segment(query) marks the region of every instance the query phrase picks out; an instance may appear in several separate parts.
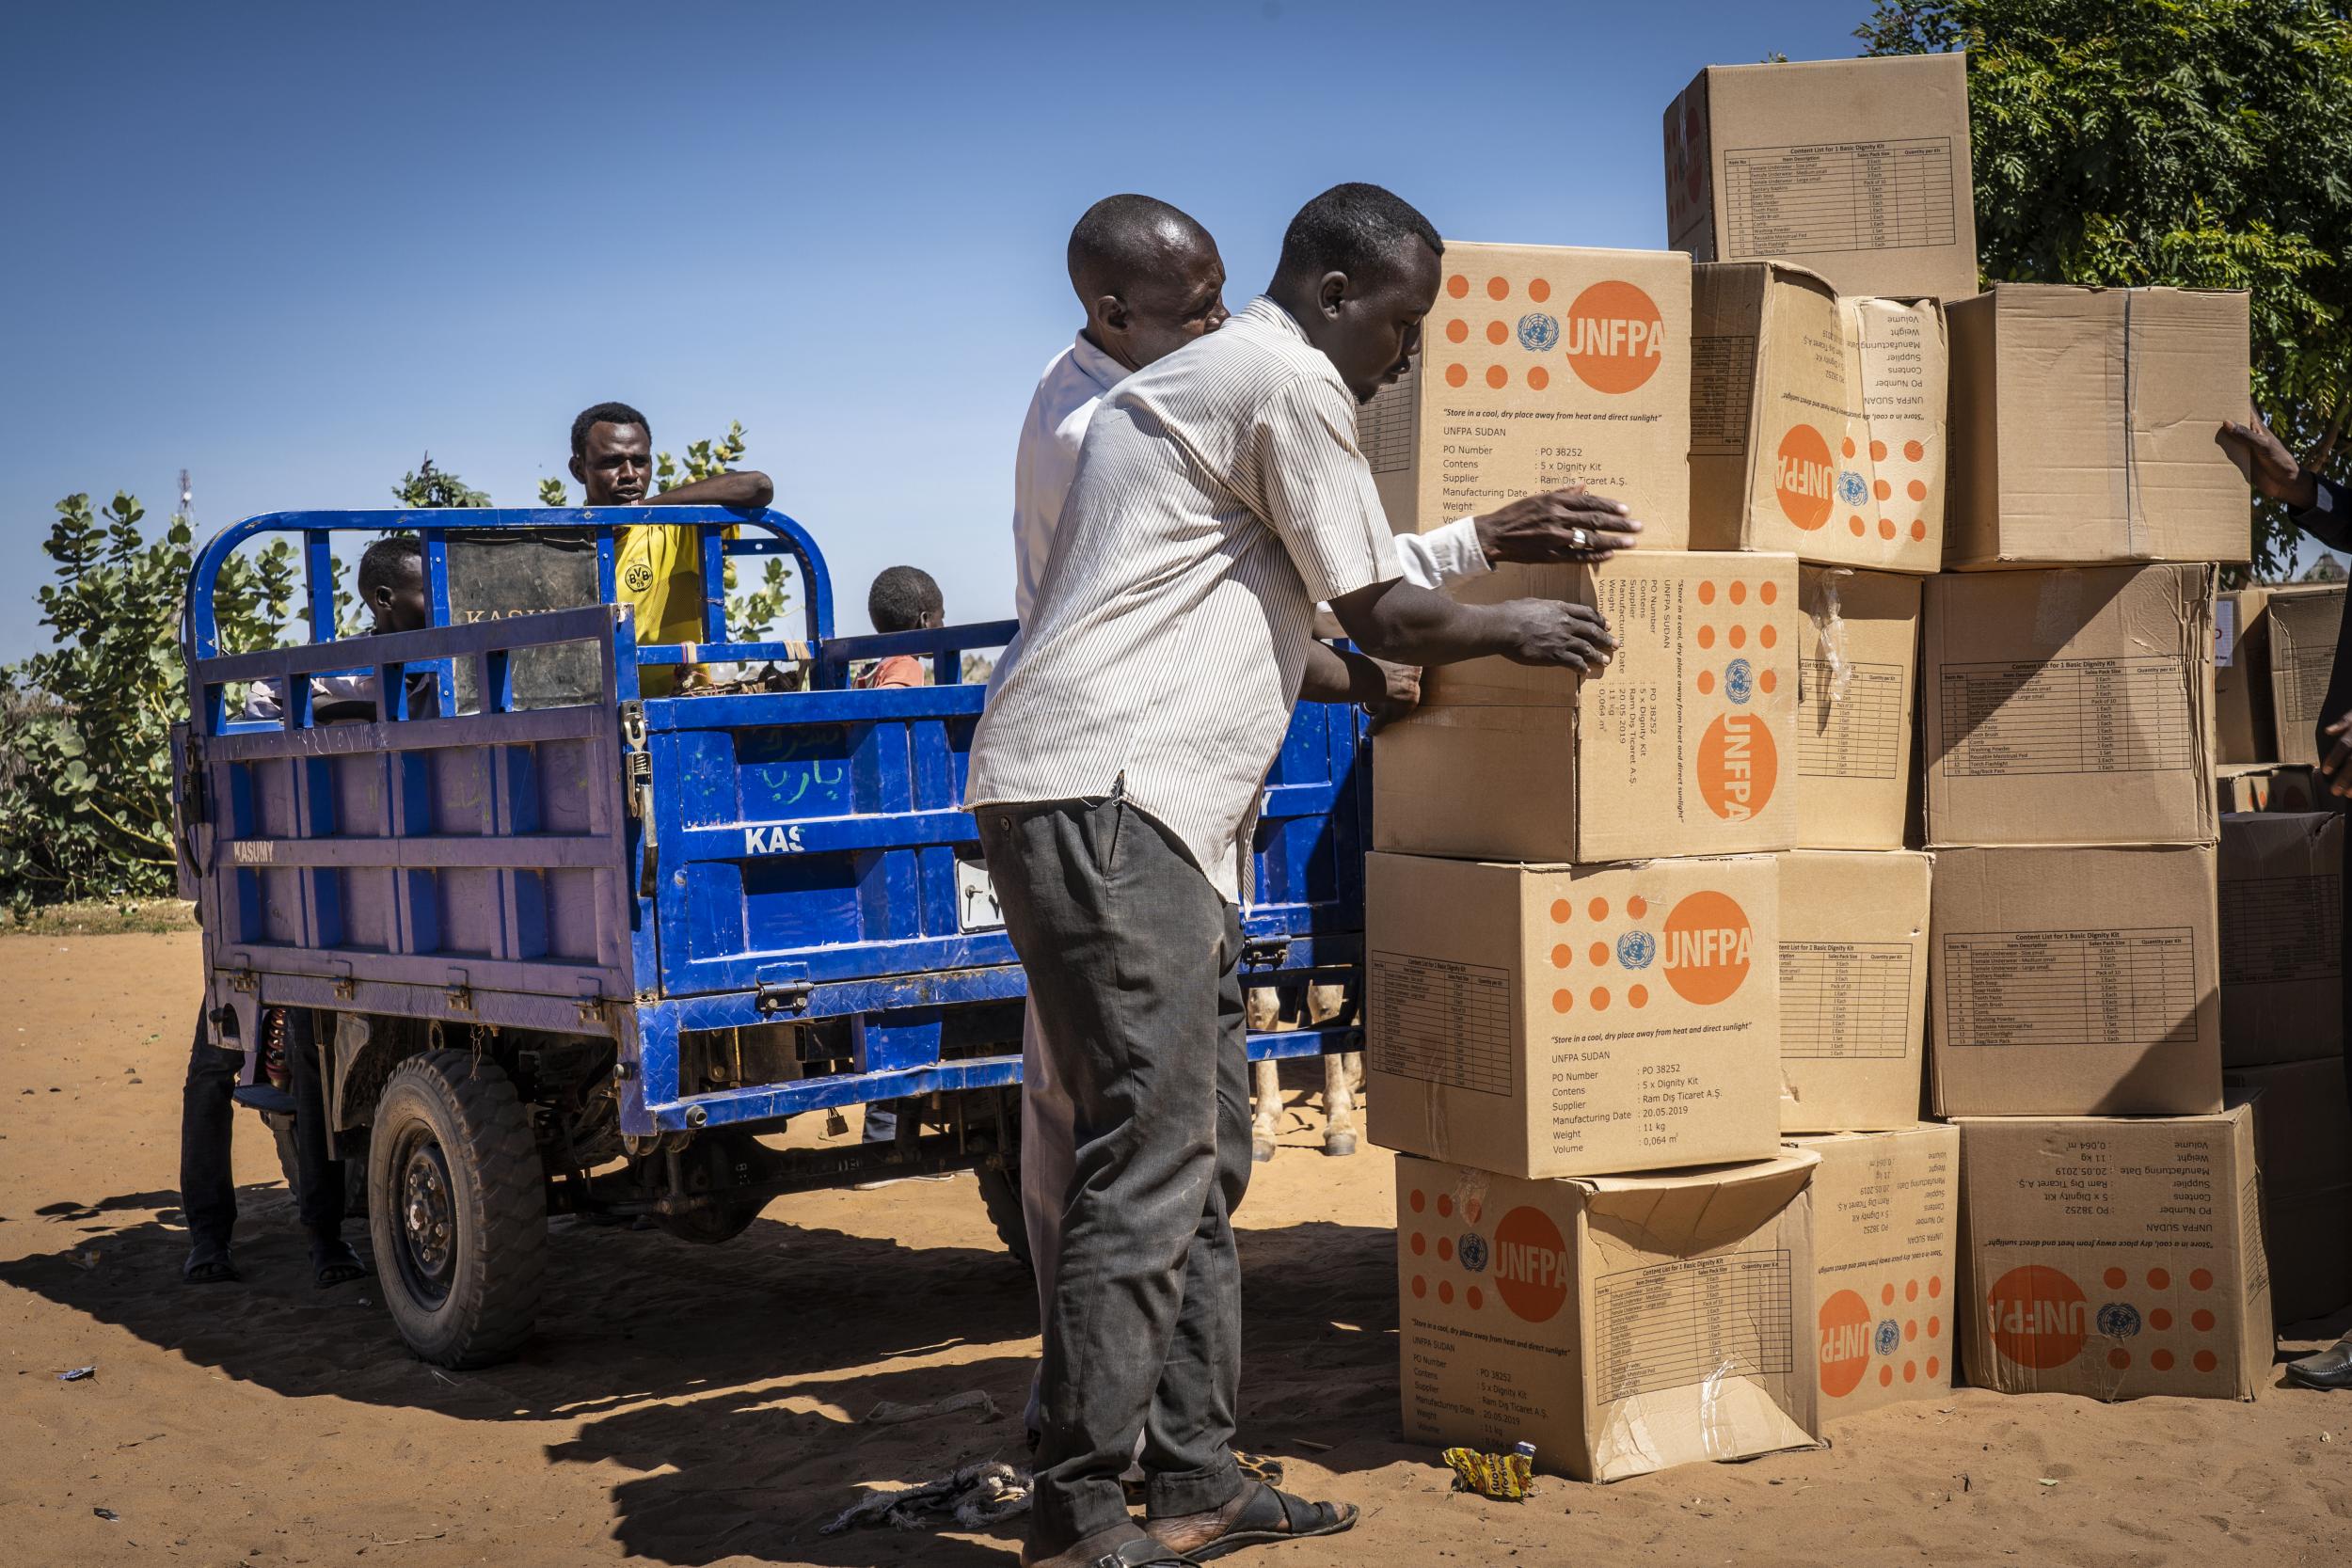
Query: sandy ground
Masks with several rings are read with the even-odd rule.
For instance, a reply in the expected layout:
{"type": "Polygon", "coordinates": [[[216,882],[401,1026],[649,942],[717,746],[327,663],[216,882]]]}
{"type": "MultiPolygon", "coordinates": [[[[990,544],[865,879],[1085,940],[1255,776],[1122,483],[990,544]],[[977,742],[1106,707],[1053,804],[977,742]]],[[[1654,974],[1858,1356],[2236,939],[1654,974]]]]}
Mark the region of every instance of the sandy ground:
{"type": "MultiPolygon", "coordinates": [[[[178,1100],[199,958],[195,937],[0,938],[0,1564],[883,1564],[1011,1568],[1016,1535],[818,1534],[819,1524],[870,1488],[902,1485],[992,1453],[1018,1458],[1017,1417],[896,1427],[862,1423],[878,1401],[926,1402],[977,1388],[1017,1412],[1035,1347],[1029,1281],[990,1235],[971,1179],[780,1200],[736,1243],[699,1249],[657,1233],[564,1227],[554,1236],[550,1305],[522,1359],[483,1373],[446,1373],[408,1358],[369,1285],[315,1291],[259,1120],[240,1120],[243,1285],[184,1289],[176,1189],[178,1100]],[[95,1378],[61,1384],[56,1373],[92,1363],[95,1378]]],[[[2352,1557],[2352,1397],[2272,1386],[2252,1405],[2153,1399],[2123,1405],[1963,1391],[1842,1422],[1831,1449],[1730,1465],[1687,1467],[1603,1488],[1549,1481],[1523,1506],[1454,1496],[1434,1454],[1396,1440],[1390,1163],[1377,1152],[1327,1161],[1296,1120],[1283,1154],[1260,1172],[1243,1217],[1250,1335],[1244,1442],[1282,1457],[1303,1491],[1359,1500],[1367,1518],[1351,1536],[1257,1551],[1238,1560],[1293,1568],[1589,1560],[1620,1564],[2344,1564],[2352,1557]]]]}

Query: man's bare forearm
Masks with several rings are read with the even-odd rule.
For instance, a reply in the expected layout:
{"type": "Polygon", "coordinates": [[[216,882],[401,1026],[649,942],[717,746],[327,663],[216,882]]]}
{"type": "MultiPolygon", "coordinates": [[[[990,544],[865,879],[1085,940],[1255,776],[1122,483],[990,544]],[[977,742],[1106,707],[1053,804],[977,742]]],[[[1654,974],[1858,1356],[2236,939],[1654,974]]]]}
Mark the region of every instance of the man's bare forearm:
{"type": "Polygon", "coordinates": [[[1391,579],[1334,599],[1332,609],[1358,647],[1379,660],[1425,668],[1499,655],[1524,663],[1590,669],[1608,663],[1616,646],[1598,612],[1588,606],[1546,599],[1517,599],[1492,605],[1464,606],[1444,595],[1391,579]]]}
{"type": "Polygon", "coordinates": [[[1342,652],[1320,641],[1310,641],[1298,694],[1298,701],[1327,703],[1371,703],[1386,690],[1386,680],[1377,664],[1359,654],[1342,652]]]}
{"type": "Polygon", "coordinates": [[[647,497],[642,505],[713,505],[750,510],[765,509],[773,499],[773,484],[766,474],[755,470],[723,472],[647,497]]]}

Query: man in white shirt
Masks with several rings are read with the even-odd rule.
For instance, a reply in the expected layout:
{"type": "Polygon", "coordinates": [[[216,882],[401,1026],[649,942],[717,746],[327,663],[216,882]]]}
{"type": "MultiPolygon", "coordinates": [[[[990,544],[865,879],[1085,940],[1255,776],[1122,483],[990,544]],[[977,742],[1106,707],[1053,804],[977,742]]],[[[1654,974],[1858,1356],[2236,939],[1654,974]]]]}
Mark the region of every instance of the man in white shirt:
{"type": "MultiPolygon", "coordinates": [[[[1092,415],[1119,381],[1222,326],[1228,316],[1221,295],[1226,275],[1215,240],[1199,222],[1168,202],[1123,193],[1096,201],[1075,224],[1067,247],[1068,277],[1087,318],[1074,341],[1045,367],[1025,418],[1016,456],[1013,529],[1016,616],[1028,621],[1092,415]]],[[[1422,589],[1490,571],[1492,562],[1597,559],[1591,541],[1603,534],[1639,531],[1622,506],[1575,489],[1518,500],[1486,515],[1460,519],[1427,535],[1400,535],[1395,542],[1403,578],[1422,589]]],[[[1021,1179],[1025,1225],[1043,1321],[1050,1313],[1061,1211],[1074,1158],[1071,1133],[1073,1108],[1039,1042],[1036,1012],[1025,1018],[1021,1179]]],[[[1415,672],[1394,672],[1375,714],[1408,708],[1418,695],[1415,672]]],[[[1344,668],[1312,647],[1307,657],[1325,682],[1345,680],[1344,668]]],[[[1026,1422],[1037,1431],[1037,1401],[1033,1390],[1026,1422]]]]}
{"type": "MultiPolygon", "coordinates": [[[[1592,669],[1615,646],[1590,608],[1535,599],[1470,607],[1399,581],[1398,553],[1356,435],[1356,409],[1407,367],[1438,285],[1441,242],[1425,218],[1386,190],[1346,184],[1315,198],[1292,222],[1269,293],[1222,329],[1121,382],[1094,412],[1023,636],[1000,665],[974,745],[967,795],[1041,1024],[1039,1038],[1074,1108],[1075,1167],[1066,1190],[1047,1331],[1028,1568],[1141,1567],[1352,1526],[1353,1507],[1306,1502],[1243,1479],[1231,1454],[1239,1374],[1239,1272],[1229,1219],[1251,1170],[1239,963],[1238,841],[1296,699],[1371,701],[1389,689],[1378,658],[1415,667],[1485,657],[1592,669]],[[1364,653],[1331,654],[1324,674],[1310,666],[1311,624],[1321,600],[1364,653]],[[1118,1481],[1142,1433],[1149,1535],[1127,1515],[1118,1481]]],[[[1608,530],[1575,530],[1576,559],[1596,559],[1632,542],[1618,508],[1608,530]]]]}

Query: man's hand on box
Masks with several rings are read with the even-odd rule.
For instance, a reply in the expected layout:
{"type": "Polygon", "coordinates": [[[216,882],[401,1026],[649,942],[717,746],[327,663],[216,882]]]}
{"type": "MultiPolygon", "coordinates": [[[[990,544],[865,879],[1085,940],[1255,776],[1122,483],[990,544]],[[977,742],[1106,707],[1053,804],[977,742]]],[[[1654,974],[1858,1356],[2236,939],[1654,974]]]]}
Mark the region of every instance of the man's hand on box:
{"type": "Polygon", "coordinates": [[[1635,547],[1644,524],[1631,518],[1625,504],[1593,495],[1579,485],[1520,499],[1473,519],[1481,550],[1490,562],[1561,562],[1598,563],[1620,550],[1635,547]]]}
{"type": "Polygon", "coordinates": [[[2324,728],[2323,734],[2334,738],[2334,744],[2319,764],[2319,770],[2326,779],[2326,791],[2337,797],[2352,796],[2352,713],[2347,713],[2324,728]]]}
{"type": "Polygon", "coordinates": [[[1375,660],[1385,682],[1383,692],[1362,704],[1370,718],[1370,728],[1375,734],[1390,723],[1406,717],[1418,706],[1421,699],[1422,671],[1418,667],[1375,660]]]}
{"type": "Polygon", "coordinates": [[[2304,468],[2260,418],[2259,410],[2249,407],[2249,423],[2223,422],[2215,439],[2260,495],[2300,510],[2310,510],[2316,502],[2316,477],[2304,468]]]}
{"type": "Polygon", "coordinates": [[[1513,642],[1504,656],[1521,664],[1565,667],[1591,673],[1608,664],[1618,645],[1598,610],[1585,605],[1545,599],[1522,599],[1495,606],[1498,612],[1508,618],[1513,642]]]}

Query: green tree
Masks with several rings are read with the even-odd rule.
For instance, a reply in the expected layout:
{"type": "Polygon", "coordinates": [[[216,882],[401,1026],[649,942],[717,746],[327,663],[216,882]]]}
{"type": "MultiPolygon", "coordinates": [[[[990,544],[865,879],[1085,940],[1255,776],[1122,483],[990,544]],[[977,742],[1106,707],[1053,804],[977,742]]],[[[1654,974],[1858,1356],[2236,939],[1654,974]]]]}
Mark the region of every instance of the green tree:
{"type": "MultiPolygon", "coordinates": [[[[134,497],[120,493],[100,513],[86,494],[65,498],[42,548],[55,564],[56,581],[39,590],[42,624],[51,628],[53,648],[0,671],[0,899],[14,907],[70,898],[156,896],[171,889],[169,726],[187,713],[179,626],[193,552],[191,526],[176,515],[152,540],[142,530],[143,510],[134,497]]],[[[294,597],[295,552],[283,541],[228,562],[216,584],[215,611],[225,651],[244,651],[276,643],[294,597]]]]}
{"type": "MultiPolygon", "coordinates": [[[[1872,55],[1967,50],[1979,264],[1988,280],[2247,288],[2251,295],[2254,399],[2273,429],[2310,464],[2341,478],[2352,470],[2344,436],[2352,399],[2352,27],[2343,4],[2321,0],[1883,0],[1857,33],[1872,55]]],[[[2255,525],[2256,563],[2268,575],[2285,566],[2294,537],[2280,508],[2263,502],[2255,525]]]]}
{"type": "Polygon", "coordinates": [[[392,490],[393,497],[403,507],[413,509],[466,508],[490,506],[490,499],[486,493],[471,489],[455,474],[436,468],[428,451],[422,458],[418,469],[405,475],[392,490]]]}
{"type": "MultiPolygon", "coordinates": [[[[729,559],[724,568],[729,635],[739,641],[759,641],[770,633],[792,603],[783,558],[768,557],[757,587],[740,589],[736,562],[729,559]]],[[[729,470],[748,451],[741,422],[732,420],[725,436],[693,442],[687,447],[685,461],[681,465],[666,451],[656,451],[655,491],[657,495],[729,470]]],[[[560,479],[549,476],[539,481],[540,505],[559,508],[568,504],[566,488],[560,479]]]]}

